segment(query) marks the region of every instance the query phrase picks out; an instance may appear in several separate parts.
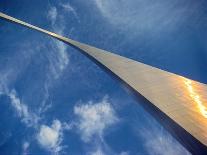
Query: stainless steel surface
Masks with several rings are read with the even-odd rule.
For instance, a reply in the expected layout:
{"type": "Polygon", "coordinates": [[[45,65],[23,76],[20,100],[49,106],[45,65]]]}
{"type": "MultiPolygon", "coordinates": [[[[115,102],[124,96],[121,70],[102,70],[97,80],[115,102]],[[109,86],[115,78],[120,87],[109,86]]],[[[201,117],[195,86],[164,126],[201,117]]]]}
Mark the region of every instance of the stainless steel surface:
{"type": "Polygon", "coordinates": [[[114,54],[110,52],[93,47],[61,36],[57,34],[47,31],[32,25],[21,21],[7,15],[0,13],[0,17],[7,20],[11,21],[36,30],[45,33],[49,35],[72,45],[82,50],[102,64],[130,86],[158,108],[164,113],[172,119],[179,125],[205,146],[207,146],[207,85],[172,73],[138,62],[118,55],[114,54]]]}

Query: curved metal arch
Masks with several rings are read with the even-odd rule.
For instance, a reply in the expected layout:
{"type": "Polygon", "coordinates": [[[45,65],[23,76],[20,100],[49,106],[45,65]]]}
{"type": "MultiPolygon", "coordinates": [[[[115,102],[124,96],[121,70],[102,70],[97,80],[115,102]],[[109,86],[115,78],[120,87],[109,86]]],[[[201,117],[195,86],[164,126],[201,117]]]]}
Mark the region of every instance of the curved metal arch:
{"type": "Polygon", "coordinates": [[[43,29],[32,25],[7,15],[0,12],[0,18],[29,28],[46,34],[66,43],[76,48],[106,71],[111,74],[128,88],[136,96],[138,100],[141,100],[140,104],[149,112],[183,145],[193,154],[207,154],[207,85],[184,77],[179,75],[162,70],[124,57],[119,55],[84,44],[43,29]]]}

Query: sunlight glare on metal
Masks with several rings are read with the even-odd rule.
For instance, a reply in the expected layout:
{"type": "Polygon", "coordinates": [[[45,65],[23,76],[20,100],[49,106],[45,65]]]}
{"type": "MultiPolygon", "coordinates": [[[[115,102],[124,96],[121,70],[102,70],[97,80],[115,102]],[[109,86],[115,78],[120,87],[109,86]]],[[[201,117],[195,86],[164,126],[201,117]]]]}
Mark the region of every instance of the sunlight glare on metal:
{"type": "Polygon", "coordinates": [[[206,119],[207,117],[207,107],[205,107],[201,100],[200,96],[196,93],[192,85],[192,81],[190,79],[184,78],[184,82],[189,92],[190,97],[192,98],[197,105],[197,106],[201,113],[206,119]]]}

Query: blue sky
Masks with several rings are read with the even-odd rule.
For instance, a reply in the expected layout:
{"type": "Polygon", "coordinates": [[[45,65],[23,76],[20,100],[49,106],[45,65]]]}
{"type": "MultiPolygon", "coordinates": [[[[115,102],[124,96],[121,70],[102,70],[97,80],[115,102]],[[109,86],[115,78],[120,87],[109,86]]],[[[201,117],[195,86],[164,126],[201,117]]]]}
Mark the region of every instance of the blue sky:
{"type": "MultiPolygon", "coordinates": [[[[7,22],[0,20],[0,126],[0,154],[32,154],[36,155],[55,154],[88,155],[179,155],[189,154],[189,152],[184,148],[157,122],[150,115],[144,111],[137,101],[132,97],[128,93],[121,85],[75,49],[47,36],[7,22]]],[[[130,0],[126,1],[122,0],[62,0],[58,1],[52,0],[43,1],[39,0],[32,1],[22,0],[5,1],[0,0],[0,11],[30,23],[78,41],[86,43],[171,72],[202,82],[207,84],[207,74],[206,70],[207,60],[207,30],[207,3],[203,0],[130,0]]]]}

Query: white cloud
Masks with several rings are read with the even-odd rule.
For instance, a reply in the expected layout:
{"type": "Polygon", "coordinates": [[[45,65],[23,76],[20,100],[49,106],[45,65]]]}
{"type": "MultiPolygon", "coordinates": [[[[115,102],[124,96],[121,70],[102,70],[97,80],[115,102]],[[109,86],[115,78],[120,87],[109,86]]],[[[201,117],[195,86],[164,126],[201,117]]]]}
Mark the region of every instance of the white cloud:
{"type": "Polygon", "coordinates": [[[76,14],[76,12],[74,8],[69,4],[71,3],[66,3],[68,4],[60,4],[62,7],[70,12],[74,12],[72,13],[76,14]]]}
{"type": "Polygon", "coordinates": [[[8,92],[7,84],[8,86],[10,79],[9,81],[9,77],[11,73],[11,71],[10,70],[6,68],[8,70],[6,72],[2,72],[1,70],[0,75],[1,75],[0,78],[0,95],[4,94],[4,92],[8,92]]]}
{"type": "MultiPolygon", "coordinates": [[[[24,75],[24,71],[26,70],[29,63],[31,62],[33,53],[37,53],[34,51],[41,49],[43,45],[33,48],[32,49],[30,44],[21,47],[22,53],[18,52],[14,56],[11,60],[16,60],[12,61],[5,65],[5,68],[0,71],[0,95],[8,96],[10,100],[11,106],[15,111],[15,113],[21,121],[23,123],[28,127],[32,128],[36,131],[38,130],[40,136],[38,140],[44,140],[40,135],[46,135],[48,133],[54,136],[52,137],[46,137],[49,141],[42,141],[42,144],[46,144],[49,148],[55,152],[60,152],[58,151],[62,149],[60,145],[62,137],[62,130],[70,130],[70,125],[61,126],[61,122],[57,120],[53,122],[52,126],[41,125],[40,121],[42,114],[52,105],[50,104],[48,105],[49,92],[48,90],[51,85],[50,80],[54,80],[54,78],[58,78],[69,63],[69,58],[67,52],[67,46],[63,43],[56,40],[52,40],[52,44],[46,55],[48,56],[50,71],[49,69],[45,76],[49,77],[45,84],[45,92],[43,92],[44,96],[41,105],[33,109],[25,102],[28,96],[22,95],[20,97],[17,91],[13,89],[13,84],[19,79],[16,77],[24,75]],[[20,60],[22,61],[15,61],[20,60]]],[[[47,11],[47,16],[51,23],[53,30],[60,34],[64,34],[64,22],[58,13],[59,13],[56,7],[52,7],[47,11]]],[[[30,144],[29,142],[25,142],[22,146],[22,153],[26,154],[30,144]]],[[[36,88],[30,88],[35,90],[36,88]]]]}
{"type": "Polygon", "coordinates": [[[74,6],[73,8],[70,3],[65,3],[67,4],[60,4],[61,7],[65,9],[65,11],[69,12],[73,12],[71,13],[75,16],[79,23],[80,23],[80,20],[78,15],[75,9],[74,10],[74,6]]]}
{"type": "Polygon", "coordinates": [[[90,141],[92,137],[93,136],[97,136],[102,137],[104,129],[105,129],[116,122],[117,122],[118,118],[117,118],[113,109],[109,102],[108,102],[106,98],[104,98],[101,102],[97,103],[90,102],[86,104],[79,105],[74,107],[74,112],[78,117],[79,119],[78,124],[78,128],[80,132],[82,139],[86,142],[90,141]]]}
{"type": "Polygon", "coordinates": [[[172,138],[165,136],[165,137],[161,135],[157,135],[159,136],[155,136],[153,139],[147,140],[146,144],[148,152],[149,152],[149,154],[153,155],[157,154],[161,155],[165,155],[167,151],[167,154],[169,155],[176,155],[174,154],[179,155],[190,155],[190,153],[185,150],[185,148],[180,145],[179,145],[172,140],[172,138]]]}
{"type": "Polygon", "coordinates": [[[120,155],[129,155],[129,152],[124,152],[126,151],[122,152],[121,151],[120,155]]]}
{"type": "Polygon", "coordinates": [[[57,43],[56,41],[56,45],[59,51],[59,62],[60,68],[59,66],[60,70],[63,70],[67,65],[69,61],[66,49],[67,49],[66,45],[62,42],[58,41],[57,43]]]}
{"type": "MultiPolygon", "coordinates": [[[[62,124],[59,120],[54,120],[51,126],[52,127],[50,127],[46,125],[40,125],[38,121],[39,121],[40,118],[34,113],[29,111],[27,105],[23,104],[19,98],[18,98],[15,90],[12,90],[11,92],[7,94],[10,98],[12,107],[15,109],[22,121],[24,123],[28,126],[31,127],[36,128],[34,129],[40,128],[38,133],[37,135],[37,139],[38,141],[43,147],[52,152],[57,153],[61,151],[62,147],[60,144],[62,142],[63,134],[63,130],[70,130],[70,125],[65,123],[62,124]]],[[[28,143],[30,142],[25,142],[23,145],[23,154],[27,154],[26,153],[30,144],[28,143]]]]}
{"type": "Polygon", "coordinates": [[[57,11],[56,7],[51,7],[48,12],[48,17],[52,23],[53,25],[56,21],[57,17],[57,11]]]}
{"type": "Polygon", "coordinates": [[[47,103],[48,100],[50,96],[48,88],[48,84],[47,81],[44,85],[44,96],[41,102],[41,104],[38,109],[38,114],[40,114],[40,115],[45,112],[50,108],[52,107],[52,102],[47,103]]]}
{"type": "Polygon", "coordinates": [[[157,155],[157,154],[161,155],[165,155],[167,151],[167,154],[170,155],[190,155],[190,153],[180,144],[170,135],[163,130],[158,130],[154,128],[153,130],[153,128],[150,130],[144,129],[138,131],[142,133],[141,134],[145,141],[146,150],[148,151],[149,155],[157,155]]]}
{"type": "Polygon", "coordinates": [[[23,148],[23,155],[26,155],[28,153],[28,149],[30,145],[30,143],[26,141],[23,143],[22,150],[23,148]]]}
{"type": "Polygon", "coordinates": [[[90,152],[89,155],[105,155],[105,154],[100,148],[98,149],[94,152],[90,152]]]}
{"type": "Polygon", "coordinates": [[[164,31],[172,31],[175,29],[179,28],[179,26],[183,24],[187,18],[189,18],[191,13],[190,10],[194,10],[198,9],[198,4],[195,4],[193,7],[191,2],[186,0],[185,3],[187,5],[181,5],[179,1],[172,1],[158,0],[154,1],[148,0],[126,0],[128,1],[120,0],[94,0],[94,4],[98,9],[101,14],[106,20],[117,28],[125,31],[129,34],[136,34],[141,35],[147,34],[151,36],[164,31]]]}
{"type": "Polygon", "coordinates": [[[40,145],[46,149],[52,152],[57,153],[61,151],[62,147],[60,145],[62,141],[62,125],[60,121],[58,120],[54,120],[51,126],[52,127],[45,125],[41,125],[39,132],[37,135],[37,139],[40,145]]]}
{"type": "MultiPolygon", "coordinates": [[[[43,125],[39,124],[40,117],[35,113],[31,111],[29,111],[28,106],[24,104],[18,96],[15,90],[14,89],[10,92],[1,92],[0,90],[0,95],[5,95],[9,97],[11,101],[11,104],[14,109],[17,113],[22,122],[26,124],[29,127],[31,127],[35,129],[35,130],[39,128],[39,130],[36,138],[41,146],[50,151],[54,153],[57,153],[61,151],[63,147],[61,146],[60,145],[62,141],[63,137],[63,130],[69,130],[72,128],[70,124],[64,123],[63,124],[58,120],[54,120],[51,126],[43,125]]],[[[22,148],[22,154],[27,154],[30,143],[26,141],[26,142],[23,143],[22,148]]]]}
{"type": "Polygon", "coordinates": [[[21,101],[18,97],[15,90],[10,91],[12,92],[5,94],[10,98],[12,107],[15,109],[18,114],[18,115],[27,126],[36,126],[38,122],[39,118],[36,114],[31,112],[30,110],[29,112],[27,105],[21,102],[21,101]]]}
{"type": "Polygon", "coordinates": [[[23,42],[19,45],[15,46],[15,51],[13,51],[13,54],[9,56],[9,61],[8,61],[5,63],[2,62],[4,67],[1,68],[0,73],[0,92],[7,94],[12,86],[16,81],[24,72],[27,68],[28,64],[30,64],[32,57],[35,52],[34,48],[36,49],[37,47],[32,47],[31,49],[30,43],[26,42],[23,42]]]}
{"type": "MultiPolygon", "coordinates": [[[[52,73],[52,77],[54,77],[56,79],[60,76],[63,70],[65,69],[69,62],[69,58],[67,52],[67,46],[62,42],[58,40],[54,39],[53,42],[52,47],[51,45],[52,50],[50,51],[49,52],[47,56],[48,56],[50,64],[50,70],[52,73]]],[[[60,15],[56,7],[53,6],[49,8],[47,15],[48,19],[51,21],[53,30],[57,33],[61,35],[64,35],[64,31],[65,27],[64,21],[61,14],[60,15]]],[[[51,78],[50,74],[48,77],[51,78]]]]}
{"type": "Polygon", "coordinates": [[[62,126],[63,129],[68,131],[72,129],[73,129],[73,128],[75,124],[73,123],[64,123],[66,122],[62,123],[63,128],[62,126]]]}

